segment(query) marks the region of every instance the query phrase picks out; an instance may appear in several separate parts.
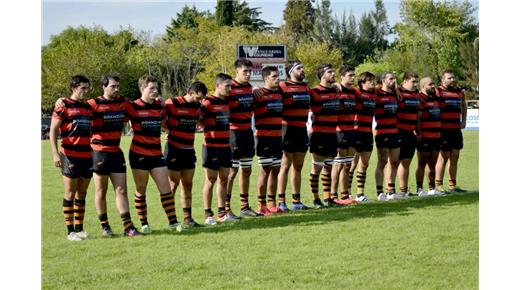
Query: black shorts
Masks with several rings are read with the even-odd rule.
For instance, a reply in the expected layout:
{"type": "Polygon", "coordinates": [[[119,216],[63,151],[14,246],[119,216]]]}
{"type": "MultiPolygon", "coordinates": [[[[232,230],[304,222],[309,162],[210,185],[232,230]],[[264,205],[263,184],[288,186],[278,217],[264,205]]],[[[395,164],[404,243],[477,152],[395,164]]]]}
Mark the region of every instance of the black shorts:
{"type": "Polygon", "coordinates": [[[202,148],[202,153],[203,167],[215,170],[219,170],[221,167],[228,168],[232,167],[232,155],[230,147],[207,147],[203,145],[202,148]]]}
{"type": "Polygon", "coordinates": [[[439,151],[440,149],[440,139],[436,138],[422,138],[418,143],[417,147],[417,151],[422,152],[430,152],[439,151]]]}
{"type": "Polygon", "coordinates": [[[92,178],[93,172],[93,167],[92,158],[83,158],[67,156],[60,152],[60,159],[62,164],[61,168],[61,172],[63,176],[70,178],[77,178],[81,177],[86,178],[92,178]]]}
{"type": "Polygon", "coordinates": [[[401,140],[401,142],[399,160],[408,159],[412,159],[414,155],[417,145],[417,138],[413,131],[401,130],[399,130],[399,136],[401,140]]]}
{"type": "Polygon", "coordinates": [[[285,124],[282,128],[283,151],[292,152],[307,152],[309,145],[309,138],[306,127],[301,128],[299,127],[285,126],[285,124]]]}
{"type": "Polygon", "coordinates": [[[256,144],[256,155],[259,157],[275,158],[280,159],[282,158],[282,137],[272,137],[258,136],[255,138],[256,144]]]}
{"type": "Polygon", "coordinates": [[[98,151],[94,150],[92,153],[93,165],[93,170],[96,174],[103,175],[109,175],[112,173],[126,173],[126,164],[123,152],[120,150],[116,152],[112,152],[98,151]]]}
{"type": "Polygon", "coordinates": [[[337,135],[334,133],[329,133],[313,132],[310,137],[310,152],[321,156],[333,158],[337,156],[337,152],[338,142],[337,135]]]}
{"type": "Polygon", "coordinates": [[[165,157],[161,155],[157,156],[148,156],[135,153],[131,151],[130,150],[129,155],[130,167],[133,169],[147,170],[149,171],[155,168],[162,167],[166,166],[165,157]]]}
{"type": "Polygon", "coordinates": [[[186,170],[190,169],[194,169],[196,164],[196,156],[194,148],[186,149],[178,148],[172,145],[168,144],[164,147],[166,147],[166,163],[169,170],[176,171],[186,170]]]}
{"type": "Polygon", "coordinates": [[[461,150],[463,147],[463,140],[462,131],[459,129],[442,129],[441,132],[441,151],[461,150]]]}
{"type": "Polygon", "coordinates": [[[391,149],[400,148],[401,143],[401,139],[400,139],[398,134],[380,134],[375,136],[376,146],[378,148],[387,148],[391,149]]]}
{"type": "Polygon", "coordinates": [[[355,146],[356,135],[355,131],[351,130],[353,131],[339,131],[337,132],[338,146],[339,149],[347,149],[355,146]]]}
{"type": "Polygon", "coordinates": [[[373,150],[373,143],[374,141],[372,132],[364,132],[356,131],[355,134],[355,141],[354,148],[355,148],[357,152],[372,152],[373,150]]]}
{"type": "Polygon", "coordinates": [[[255,153],[254,148],[254,138],[253,131],[250,129],[246,130],[241,130],[243,131],[235,130],[230,130],[230,144],[232,152],[232,158],[236,160],[244,158],[253,158],[255,153]]]}

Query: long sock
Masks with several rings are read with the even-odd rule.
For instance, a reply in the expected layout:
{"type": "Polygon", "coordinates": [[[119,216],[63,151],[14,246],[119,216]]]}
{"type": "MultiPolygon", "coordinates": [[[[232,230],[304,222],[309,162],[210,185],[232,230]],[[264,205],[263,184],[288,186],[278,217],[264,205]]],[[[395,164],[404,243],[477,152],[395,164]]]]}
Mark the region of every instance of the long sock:
{"type": "Polygon", "coordinates": [[[161,203],[167,217],[170,225],[173,224],[177,223],[177,219],[175,209],[175,198],[172,192],[166,192],[168,193],[163,193],[160,195],[161,199],[161,203]]]}
{"type": "Polygon", "coordinates": [[[192,215],[192,208],[190,207],[186,208],[183,208],[184,219],[185,223],[186,221],[190,221],[193,220],[192,215]]]}
{"type": "Polygon", "coordinates": [[[133,222],[132,222],[130,213],[129,212],[125,212],[120,215],[124,228],[125,232],[130,229],[134,228],[133,222]]]}
{"type": "Polygon", "coordinates": [[[230,211],[231,209],[231,194],[226,194],[225,199],[225,208],[226,212],[230,211]]]}
{"type": "Polygon", "coordinates": [[[105,213],[98,215],[98,216],[102,229],[110,229],[110,227],[108,219],[107,213],[105,213]]]}
{"type": "Polygon", "coordinates": [[[357,188],[358,196],[364,194],[365,183],[366,179],[366,172],[361,172],[357,171],[357,188]]]}
{"type": "Polygon", "coordinates": [[[218,207],[218,218],[223,218],[226,214],[225,207],[218,207]]]}
{"type": "Polygon", "coordinates": [[[443,185],[443,180],[435,180],[435,187],[438,189],[442,187],[443,185]]]}
{"type": "Polygon", "coordinates": [[[298,193],[293,193],[292,196],[292,203],[300,203],[301,201],[301,197],[299,193],[297,194],[298,193]]]}
{"type": "Polygon", "coordinates": [[[278,199],[279,203],[286,203],[286,194],[284,193],[279,193],[278,195],[278,199]]]}
{"type": "Polygon", "coordinates": [[[214,216],[214,214],[212,210],[211,209],[211,208],[207,209],[204,210],[205,214],[205,218],[212,217],[214,216]]]}
{"type": "Polygon", "coordinates": [[[74,202],[74,216],[75,232],[79,232],[83,231],[83,225],[85,210],[85,203],[86,205],[85,199],[75,199],[74,202]]]}
{"type": "Polygon", "coordinates": [[[266,206],[266,196],[258,195],[257,197],[259,206],[266,206]]]}
{"type": "Polygon", "coordinates": [[[147,212],[146,195],[138,196],[136,193],[134,197],[135,206],[137,213],[141,223],[141,225],[148,225],[147,216],[147,212]]]}
{"type": "Polygon", "coordinates": [[[67,228],[68,234],[72,232],[74,232],[74,213],[73,202],[74,201],[70,200],[63,199],[63,211],[65,222],[67,228]]]}
{"type": "Polygon", "coordinates": [[[449,189],[454,189],[456,186],[456,180],[449,180],[449,181],[448,185],[449,189]]]}
{"type": "MultiPolygon", "coordinates": [[[[330,199],[331,197],[331,174],[330,172],[326,174],[324,173],[323,173],[321,178],[323,190],[323,195],[324,199],[330,199]]],[[[337,193],[336,196],[337,198],[337,193]]]]}
{"type": "Polygon", "coordinates": [[[391,193],[395,193],[395,183],[388,183],[387,186],[387,192],[391,193]]]}
{"type": "Polygon", "coordinates": [[[267,204],[268,208],[271,208],[276,206],[276,195],[268,195],[267,198],[268,198],[267,200],[267,204]]]}
{"type": "Polygon", "coordinates": [[[314,199],[319,199],[319,174],[314,174],[310,173],[309,178],[310,185],[312,193],[314,199]]]}
{"type": "Polygon", "coordinates": [[[242,210],[248,209],[250,207],[249,204],[248,200],[249,195],[247,194],[240,194],[241,211],[242,210]]]}

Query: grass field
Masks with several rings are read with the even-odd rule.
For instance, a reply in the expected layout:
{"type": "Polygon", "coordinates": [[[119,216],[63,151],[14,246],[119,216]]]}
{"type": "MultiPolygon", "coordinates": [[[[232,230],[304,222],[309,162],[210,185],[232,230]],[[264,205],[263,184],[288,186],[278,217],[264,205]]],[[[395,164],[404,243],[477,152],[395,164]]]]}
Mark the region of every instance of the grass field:
{"type": "MultiPolygon", "coordinates": [[[[417,198],[385,203],[376,202],[345,208],[322,209],[240,221],[236,223],[178,233],[167,232],[167,220],[160,204],[159,194],[153,182],[149,185],[147,202],[150,224],[154,231],[151,235],[137,238],[125,238],[121,236],[122,226],[116,209],[113,189],[108,189],[108,215],[113,230],[120,234],[114,239],[102,239],[94,204],[93,181],[89,188],[84,228],[91,235],[88,240],[80,242],[67,242],[62,209],[63,189],[59,170],[52,165],[49,141],[42,141],[42,289],[287,289],[478,289],[479,243],[479,192],[479,142],[478,131],[464,132],[465,143],[459,162],[458,185],[471,191],[466,194],[441,197],[417,198]]],[[[202,197],[201,193],[204,176],[199,152],[194,184],[193,218],[203,223],[202,197]]],[[[309,185],[306,179],[310,170],[310,157],[308,154],[303,173],[302,194],[304,203],[312,205],[309,185]]],[[[375,201],[374,170],[377,156],[373,153],[367,177],[367,196],[375,201]]],[[[135,187],[129,168],[128,182],[132,219],[139,225],[132,198],[135,187]]],[[[256,159],[251,180],[250,201],[255,207],[256,159]]],[[[410,190],[415,190],[416,157],[411,167],[410,190]]],[[[239,201],[236,181],[232,206],[238,213],[239,201]]],[[[131,138],[125,137],[122,141],[122,149],[127,154],[131,138]]],[[[177,214],[182,220],[182,210],[177,199],[177,214]]],[[[197,152],[200,151],[201,134],[197,134],[197,152]]]]}

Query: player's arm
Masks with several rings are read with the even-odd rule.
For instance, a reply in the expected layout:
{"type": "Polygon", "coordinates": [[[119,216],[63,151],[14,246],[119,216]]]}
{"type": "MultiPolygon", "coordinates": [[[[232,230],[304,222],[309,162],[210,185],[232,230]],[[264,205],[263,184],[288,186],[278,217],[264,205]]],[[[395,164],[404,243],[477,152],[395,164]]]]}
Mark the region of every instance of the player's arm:
{"type": "Polygon", "coordinates": [[[461,106],[462,114],[461,129],[464,129],[466,126],[467,110],[467,106],[464,94],[462,94],[462,99],[461,106]]]}
{"type": "Polygon", "coordinates": [[[55,109],[57,109],[65,107],[65,102],[63,101],[67,98],[62,97],[60,98],[58,98],[55,103],[55,109]]]}
{"type": "Polygon", "coordinates": [[[252,89],[253,96],[256,98],[262,97],[264,94],[261,88],[257,86],[254,86],[252,89]]]}
{"type": "Polygon", "coordinates": [[[57,143],[59,131],[59,129],[62,123],[62,120],[58,118],[54,117],[51,120],[49,136],[51,147],[53,159],[53,162],[56,167],[61,167],[61,162],[57,143]]]}
{"type": "Polygon", "coordinates": [[[420,127],[421,122],[420,122],[422,114],[422,112],[423,111],[419,110],[417,116],[416,126],[415,130],[417,138],[417,139],[419,142],[422,138],[422,133],[420,127]]]}

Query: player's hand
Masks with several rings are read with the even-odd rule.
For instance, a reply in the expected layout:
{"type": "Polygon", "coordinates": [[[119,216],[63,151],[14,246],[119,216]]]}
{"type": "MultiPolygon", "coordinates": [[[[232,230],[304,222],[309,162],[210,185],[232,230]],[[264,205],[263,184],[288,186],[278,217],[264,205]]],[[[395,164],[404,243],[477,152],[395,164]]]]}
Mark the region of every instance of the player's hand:
{"type": "Polygon", "coordinates": [[[64,97],[57,99],[57,101],[55,103],[55,107],[56,109],[61,108],[65,106],[65,101],[64,103],[65,98],[64,97]]]}
{"type": "Polygon", "coordinates": [[[53,161],[55,166],[57,167],[61,167],[62,165],[60,157],[58,153],[53,153],[53,161]]]}
{"type": "Polygon", "coordinates": [[[461,122],[461,129],[465,129],[466,125],[466,121],[462,121],[464,122],[461,122]]]}
{"type": "Polygon", "coordinates": [[[341,93],[342,89],[341,84],[339,83],[334,83],[334,85],[339,93],[340,91],[341,93]]]}
{"type": "Polygon", "coordinates": [[[157,96],[159,97],[156,97],[155,101],[158,102],[160,102],[161,106],[165,107],[163,106],[165,106],[165,101],[161,96],[157,96]]]}
{"type": "Polygon", "coordinates": [[[253,89],[253,95],[256,99],[257,98],[264,96],[264,94],[261,89],[262,88],[260,88],[256,86],[253,89]]]}

